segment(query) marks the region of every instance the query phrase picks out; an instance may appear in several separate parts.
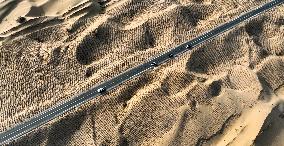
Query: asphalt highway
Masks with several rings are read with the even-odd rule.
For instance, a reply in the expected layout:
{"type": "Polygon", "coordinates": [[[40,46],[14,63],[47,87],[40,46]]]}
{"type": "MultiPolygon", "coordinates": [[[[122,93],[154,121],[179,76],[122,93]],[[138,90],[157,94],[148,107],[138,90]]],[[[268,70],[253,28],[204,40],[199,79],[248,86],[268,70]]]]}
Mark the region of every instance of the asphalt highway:
{"type": "Polygon", "coordinates": [[[238,17],[237,18],[219,26],[210,31],[207,32],[196,38],[167,51],[162,53],[158,56],[151,59],[142,64],[128,70],[105,82],[77,95],[71,99],[55,106],[24,122],[14,126],[6,131],[0,133],[0,145],[7,143],[12,140],[16,139],[30,132],[34,129],[38,127],[67,112],[97,97],[112,89],[130,79],[148,70],[158,66],[163,63],[186,51],[190,50],[197,45],[215,37],[226,31],[231,28],[253,17],[274,7],[283,3],[284,0],[273,0],[265,4],[238,17]]]}

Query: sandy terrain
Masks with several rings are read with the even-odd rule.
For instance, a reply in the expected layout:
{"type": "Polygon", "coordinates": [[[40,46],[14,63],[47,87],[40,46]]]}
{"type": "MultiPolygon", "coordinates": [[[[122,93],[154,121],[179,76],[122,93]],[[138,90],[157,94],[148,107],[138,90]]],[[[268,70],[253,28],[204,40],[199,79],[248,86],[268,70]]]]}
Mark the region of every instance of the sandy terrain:
{"type": "MultiPolygon", "coordinates": [[[[233,145],[255,146],[268,145],[280,145],[284,143],[281,137],[284,131],[280,128],[284,123],[280,121],[282,104],[278,105],[284,98],[283,86],[284,82],[284,47],[283,35],[284,31],[284,5],[265,13],[235,28],[212,40],[201,45],[171,61],[120,86],[106,95],[98,98],[75,110],[53,121],[11,144],[12,145],[183,145],[233,145]]],[[[104,5],[92,0],[87,1],[71,0],[26,0],[19,1],[5,0],[0,3],[0,114],[0,131],[4,131],[15,124],[35,115],[54,105],[72,97],[72,95],[85,90],[132,67],[161,52],[193,38],[231,19],[252,8],[267,2],[268,0],[240,1],[230,0],[226,1],[220,0],[113,0],[104,5]]]]}

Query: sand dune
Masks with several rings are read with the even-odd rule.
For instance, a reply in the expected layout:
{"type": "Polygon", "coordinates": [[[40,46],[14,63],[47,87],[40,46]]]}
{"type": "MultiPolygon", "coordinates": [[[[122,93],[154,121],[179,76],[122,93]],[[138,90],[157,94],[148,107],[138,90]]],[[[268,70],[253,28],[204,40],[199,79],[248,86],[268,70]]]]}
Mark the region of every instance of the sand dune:
{"type": "Polygon", "coordinates": [[[65,13],[72,8],[77,6],[78,5],[87,1],[88,0],[7,0],[2,2],[1,1],[0,8],[1,6],[0,15],[0,24],[1,22],[0,34],[12,28],[21,25],[16,20],[20,17],[26,17],[29,21],[29,19],[33,19],[35,17],[39,17],[46,16],[51,17],[60,16],[65,13]]]}
{"type": "MultiPolygon", "coordinates": [[[[283,32],[283,16],[284,6],[280,6],[275,9],[265,13],[207,42],[150,72],[144,73],[140,76],[120,86],[106,95],[98,98],[79,108],[52,121],[10,145],[186,145],[234,145],[238,144],[247,145],[261,145],[264,139],[272,139],[263,130],[268,120],[274,112],[275,107],[282,101],[282,94],[279,90],[284,83],[283,32]]],[[[0,92],[0,131],[4,131],[15,124],[35,115],[54,105],[72,97],[76,93],[83,91],[145,61],[151,57],[179,44],[191,39],[245,12],[254,7],[264,4],[267,0],[244,1],[178,0],[120,0],[113,0],[104,5],[98,1],[88,0],[84,1],[70,0],[65,1],[55,0],[29,0],[15,1],[9,0],[0,2],[0,35],[0,92]],[[16,20],[21,16],[26,18],[25,22],[19,24],[16,20]]],[[[281,144],[279,137],[275,143],[281,144]]]]}

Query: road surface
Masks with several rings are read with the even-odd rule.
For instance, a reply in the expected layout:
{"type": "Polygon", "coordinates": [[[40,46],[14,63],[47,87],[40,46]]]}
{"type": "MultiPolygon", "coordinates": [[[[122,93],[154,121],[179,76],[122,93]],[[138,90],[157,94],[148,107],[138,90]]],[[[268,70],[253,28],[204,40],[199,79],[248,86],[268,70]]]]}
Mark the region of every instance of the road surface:
{"type": "Polygon", "coordinates": [[[122,73],[113,78],[78,95],[67,101],[49,109],[30,119],[11,128],[4,132],[0,133],[0,145],[4,144],[14,139],[16,139],[26,134],[36,128],[61,115],[66,112],[71,110],[104,93],[97,92],[99,88],[104,89],[106,92],[112,89],[130,79],[140,74],[145,71],[153,68],[174,57],[183,53],[183,52],[191,50],[193,47],[218,35],[239,24],[246,20],[247,20],[253,17],[278,5],[283,4],[284,0],[274,0],[261,6],[251,11],[244,14],[233,20],[215,28],[190,41],[180,45],[174,48],[162,53],[154,58],[149,60],[146,62],[122,73]]]}

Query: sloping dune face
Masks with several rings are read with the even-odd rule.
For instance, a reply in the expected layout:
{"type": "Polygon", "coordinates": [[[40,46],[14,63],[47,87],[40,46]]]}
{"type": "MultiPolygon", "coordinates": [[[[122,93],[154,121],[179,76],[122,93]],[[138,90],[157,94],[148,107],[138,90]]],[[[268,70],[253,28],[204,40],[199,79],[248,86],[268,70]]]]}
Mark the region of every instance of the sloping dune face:
{"type": "Polygon", "coordinates": [[[0,1],[0,24],[1,22],[0,34],[14,27],[19,26],[19,23],[17,23],[17,19],[19,19],[19,17],[26,16],[28,20],[34,18],[32,17],[47,16],[59,16],[76,6],[87,1],[88,0],[2,0],[4,1],[0,1]]]}
{"type": "MultiPolygon", "coordinates": [[[[265,13],[205,43],[159,67],[125,83],[107,94],[96,99],[68,114],[53,121],[15,142],[12,145],[151,145],[238,145],[240,140],[242,145],[251,145],[261,129],[266,117],[282,98],[273,94],[284,82],[283,34],[284,30],[283,15],[284,7],[280,6],[275,9],[265,13]],[[252,128],[254,132],[250,132],[248,128],[252,128]],[[252,124],[252,119],[258,122],[252,124]],[[245,134],[245,141],[241,141],[245,134]]],[[[179,44],[189,40],[249,10],[266,2],[257,0],[237,2],[233,0],[226,1],[194,0],[131,0],[111,1],[106,4],[93,0],[80,3],[76,1],[69,2],[70,8],[64,10],[59,1],[24,1],[33,5],[25,14],[29,19],[25,22],[2,32],[0,40],[0,106],[0,127],[2,131],[57,104],[70,98],[75,94],[83,91],[143,62],[151,57],[179,44]],[[45,13],[35,14],[39,8],[45,13]]],[[[11,13],[16,10],[10,7],[12,11],[0,17],[5,19],[11,13]]],[[[1,3],[5,6],[9,2],[5,1],[1,3]]]]}

